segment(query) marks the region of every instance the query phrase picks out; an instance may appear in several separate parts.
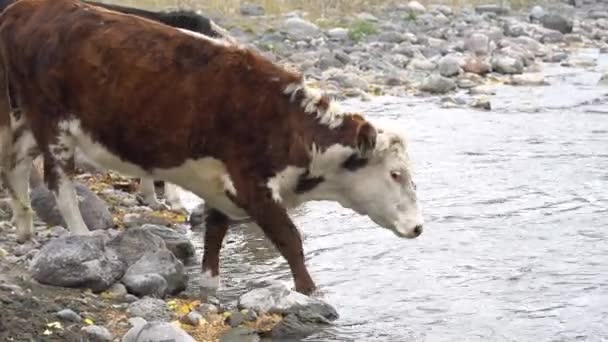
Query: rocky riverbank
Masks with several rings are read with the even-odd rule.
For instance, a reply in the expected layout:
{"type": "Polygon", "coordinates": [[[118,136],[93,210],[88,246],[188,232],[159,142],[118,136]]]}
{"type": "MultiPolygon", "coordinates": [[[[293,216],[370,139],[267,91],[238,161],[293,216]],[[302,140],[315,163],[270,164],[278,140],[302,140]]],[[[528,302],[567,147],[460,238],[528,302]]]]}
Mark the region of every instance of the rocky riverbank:
{"type": "Polygon", "coordinates": [[[605,2],[600,0],[540,1],[536,6],[516,10],[492,4],[473,6],[456,9],[443,5],[424,6],[416,1],[372,7],[368,11],[335,18],[308,18],[305,13],[296,11],[281,16],[265,15],[264,7],[248,4],[241,6],[239,17],[217,19],[239,39],[259,48],[270,57],[304,71],[308,81],[319,86],[338,99],[355,96],[367,99],[374,95],[416,96],[437,95],[445,106],[469,106],[486,110],[491,109],[491,97],[494,85],[500,84],[532,86],[542,86],[548,84],[541,72],[546,64],[576,65],[583,62],[571,59],[573,51],[585,47],[596,47],[608,54],[608,9],[605,2]]]}
{"type": "Polygon", "coordinates": [[[10,210],[4,197],[0,211],[2,225],[0,229],[0,335],[1,341],[116,341],[133,342],[167,341],[256,341],[265,336],[282,337],[307,335],[327,325],[339,316],[332,307],[320,301],[294,292],[281,284],[266,284],[243,295],[237,303],[221,303],[214,297],[187,289],[188,276],[183,265],[194,262],[195,250],[185,233],[201,217],[193,214],[191,223],[183,213],[151,209],[143,205],[136,194],[137,184],[131,180],[112,173],[101,172],[81,173],[77,177],[77,190],[86,223],[95,230],[90,236],[71,236],[64,227],[53,198],[37,176],[31,178],[33,205],[36,215],[36,241],[23,244],[17,244],[15,231],[10,222],[10,210]]]}

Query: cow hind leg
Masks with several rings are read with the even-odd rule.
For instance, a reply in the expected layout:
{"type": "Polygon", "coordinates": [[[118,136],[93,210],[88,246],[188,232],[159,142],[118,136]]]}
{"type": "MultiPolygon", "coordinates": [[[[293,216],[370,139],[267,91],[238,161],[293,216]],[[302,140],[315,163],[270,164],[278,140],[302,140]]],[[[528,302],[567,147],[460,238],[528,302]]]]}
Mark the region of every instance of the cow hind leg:
{"type": "Polygon", "coordinates": [[[55,196],[58,208],[63,217],[68,229],[72,234],[79,235],[86,235],[89,231],[83,219],[79,208],[79,204],[74,186],[71,177],[74,171],[74,157],[75,147],[74,142],[67,129],[59,127],[59,131],[56,141],[48,146],[43,152],[44,156],[44,165],[45,181],[48,188],[55,196]]]}
{"type": "Polygon", "coordinates": [[[174,211],[185,213],[187,214],[187,212],[183,205],[179,196],[178,186],[168,182],[164,182],[164,194],[166,201],[170,208],[174,211]]]}
{"type": "Polygon", "coordinates": [[[26,130],[21,129],[13,131],[8,127],[1,127],[0,139],[2,166],[0,176],[10,197],[10,202],[12,210],[12,221],[15,225],[17,230],[16,234],[18,243],[23,243],[32,239],[34,235],[33,222],[33,212],[31,207],[29,191],[29,178],[32,165],[32,158],[33,152],[36,148],[31,132],[26,130]]]}
{"type": "Polygon", "coordinates": [[[140,178],[140,191],[142,196],[142,200],[144,204],[148,206],[154,210],[158,210],[167,209],[167,207],[157,199],[155,186],[153,178],[140,178]]]}

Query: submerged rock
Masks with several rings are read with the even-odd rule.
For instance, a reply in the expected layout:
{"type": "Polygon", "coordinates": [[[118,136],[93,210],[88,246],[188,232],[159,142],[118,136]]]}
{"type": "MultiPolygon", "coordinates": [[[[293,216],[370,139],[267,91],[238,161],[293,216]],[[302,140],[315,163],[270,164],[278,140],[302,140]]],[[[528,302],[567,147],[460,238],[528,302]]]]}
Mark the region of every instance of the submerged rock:
{"type": "MultiPolygon", "coordinates": [[[[108,229],[114,226],[113,218],[106,203],[84,185],[76,182],[74,184],[81,214],[85,223],[90,230],[95,230],[108,229]]],[[[31,204],[38,217],[50,226],[67,226],[56,204],[55,196],[51,193],[45,185],[41,184],[31,189],[31,204]]]]}
{"type": "Polygon", "coordinates": [[[41,283],[56,286],[89,288],[94,291],[102,291],[108,288],[124,275],[126,267],[115,253],[104,246],[104,238],[100,236],[64,236],[51,241],[45,245],[33,260],[30,268],[34,279],[41,283]]]}
{"type": "Polygon", "coordinates": [[[336,320],[339,316],[335,309],[330,305],[317,299],[302,294],[291,290],[285,285],[281,283],[277,283],[266,287],[255,289],[246,293],[239,298],[238,305],[241,309],[250,309],[259,312],[286,314],[306,309],[319,315],[330,321],[336,320]]]}

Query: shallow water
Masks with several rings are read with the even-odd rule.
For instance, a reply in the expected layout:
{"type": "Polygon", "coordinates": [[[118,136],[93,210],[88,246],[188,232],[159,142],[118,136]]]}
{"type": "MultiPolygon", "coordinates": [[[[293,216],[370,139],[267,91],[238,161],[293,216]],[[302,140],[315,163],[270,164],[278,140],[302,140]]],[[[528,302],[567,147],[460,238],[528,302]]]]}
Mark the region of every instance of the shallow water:
{"type": "MultiPolygon", "coordinates": [[[[352,101],[345,103],[346,107],[363,108],[373,121],[402,127],[408,132],[418,191],[427,224],[425,232],[417,240],[401,240],[362,217],[331,203],[310,203],[294,212],[293,217],[303,233],[307,263],[324,299],[335,306],[341,315],[335,326],[307,339],[314,341],[606,341],[608,337],[608,88],[595,86],[602,72],[608,71],[608,58],[591,49],[584,54],[600,60],[598,66],[589,71],[557,67],[547,69],[548,80],[554,85],[534,88],[500,86],[492,99],[495,110],[488,112],[465,109],[441,109],[432,98],[379,98],[363,103],[352,101]]],[[[277,279],[292,282],[287,265],[255,227],[241,226],[229,232],[222,254],[222,298],[233,299],[262,280],[277,279]]],[[[200,265],[191,265],[192,286],[196,286],[200,265]]],[[[202,247],[202,235],[194,233],[193,237],[202,247]]]]}

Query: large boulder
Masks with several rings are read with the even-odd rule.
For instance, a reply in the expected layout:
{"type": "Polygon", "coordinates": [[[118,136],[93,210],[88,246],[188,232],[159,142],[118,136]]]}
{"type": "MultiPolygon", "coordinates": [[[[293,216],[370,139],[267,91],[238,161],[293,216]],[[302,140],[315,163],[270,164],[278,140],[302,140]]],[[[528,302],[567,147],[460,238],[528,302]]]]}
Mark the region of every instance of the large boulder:
{"type": "Polygon", "coordinates": [[[571,33],[573,30],[573,25],[572,21],[558,14],[547,14],[540,18],[540,21],[543,27],[561,32],[563,34],[571,33]]]}
{"type": "Polygon", "coordinates": [[[521,59],[514,57],[506,55],[497,55],[492,58],[491,64],[492,62],[492,69],[497,72],[503,74],[519,74],[523,73],[524,65],[521,59]]]}
{"type": "MultiPolygon", "coordinates": [[[[74,184],[79,204],[79,208],[85,223],[90,230],[95,230],[108,229],[114,226],[113,218],[106,203],[87,187],[83,184],[75,182],[74,184]]],[[[50,226],[61,226],[66,227],[66,224],[57,206],[55,197],[44,184],[40,184],[31,190],[31,203],[32,207],[40,219],[50,226]]]]}
{"type": "Polygon", "coordinates": [[[438,94],[444,94],[450,92],[456,88],[456,84],[454,80],[437,74],[433,74],[425,79],[420,86],[420,90],[431,93],[438,94]]]}
{"type": "Polygon", "coordinates": [[[179,293],[186,288],[188,277],[181,261],[177,259],[173,253],[167,250],[158,250],[158,251],[146,253],[136,263],[129,267],[124,276],[122,282],[130,292],[139,296],[150,295],[162,297],[166,295],[179,293]],[[165,280],[163,283],[158,276],[165,280]]]}
{"type": "Polygon", "coordinates": [[[65,236],[49,241],[40,251],[33,260],[30,268],[34,279],[41,283],[56,286],[89,288],[96,292],[105,290],[122,277],[127,267],[112,250],[106,248],[104,244],[105,240],[104,236],[65,236]]]}
{"type": "Polygon", "coordinates": [[[128,229],[114,238],[107,244],[107,248],[114,251],[119,257],[128,267],[140,260],[142,256],[148,252],[154,252],[160,250],[166,250],[167,248],[163,239],[143,227],[137,227],[128,229]]]}

